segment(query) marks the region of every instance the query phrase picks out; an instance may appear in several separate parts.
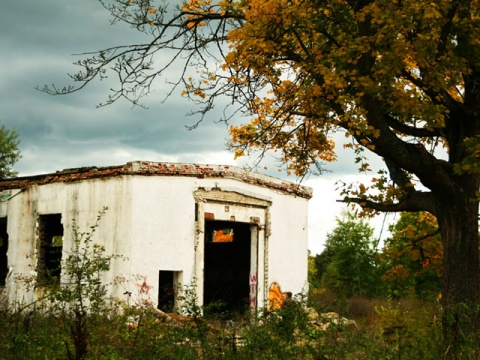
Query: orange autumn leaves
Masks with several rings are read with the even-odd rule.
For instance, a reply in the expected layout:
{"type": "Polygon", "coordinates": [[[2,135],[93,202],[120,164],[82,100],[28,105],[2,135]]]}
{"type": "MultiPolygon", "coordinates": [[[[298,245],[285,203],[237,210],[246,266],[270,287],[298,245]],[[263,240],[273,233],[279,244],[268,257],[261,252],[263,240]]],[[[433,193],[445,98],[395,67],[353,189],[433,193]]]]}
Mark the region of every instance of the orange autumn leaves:
{"type": "Polygon", "coordinates": [[[197,27],[205,26],[206,22],[201,19],[206,15],[213,14],[217,11],[213,5],[211,0],[191,0],[186,2],[181,5],[182,12],[187,20],[187,28],[191,29],[197,27]]]}
{"type": "MultiPolygon", "coordinates": [[[[326,108],[318,109],[318,97],[326,97],[333,99],[336,89],[346,86],[329,76],[326,80],[327,94],[319,87],[312,84],[308,85],[300,67],[289,61],[279,61],[277,57],[282,56],[275,39],[270,42],[267,32],[273,29],[269,24],[280,22],[282,27],[291,27],[290,22],[284,23],[291,17],[298,16],[292,2],[280,1],[224,1],[216,2],[200,0],[192,0],[182,6],[189,28],[205,24],[210,16],[241,16],[245,21],[230,24],[231,28],[228,34],[228,50],[225,54],[222,72],[231,87],[239,90],[258,80],[259,85],[254,96],[248,97],[247,106],[248,110],[253,116],[250,123],[230,127],[231,140],[229,144],[237,157],[257,149],[281,153],[281,160],[288,164],[289,171],[302,175],[308,167],[319,161],[329,162],[335,160],[334,143],[328,136],[328,129],[311,114],[326,113],[326,108]],[[280,18],[275,17],[274,13],[281,14],[280,18]]],[[[199,83],[196,89],[190,83],[184,93],[205,99],[205,90],[210,84],[199,83]]],[[[293,34],[284,40],[294,46],[295,37],[293,34]]]]}
{"type": "Polygon", "coordinates": [[[235,149],[235,155],[240,156],[254,150],[281,152],[281,161],[288,165],[288,170],[298,175],[303,175],[307,169],[319,161],[328,162],[335,160],[334,143],[328,136],[329,128],[328,109],[323,103],[329,99],[333,99],[340,89],[346,85],[337,77],[325,76],[324,84],[320,86],[310,79],[310,70],[305,69],[301,61],[294,61],[289,54],[305,55],[296,28],[312,25],[306,8],[302,7],[302,3],[297,1],[250,1],[242,3],[246,24],[229,32],[230,51],[225,58],[224,69],[230,69],[234,78],[229,81],[240,81],[240,86],[254,79],[260,84],[259,89],[249,102],[249,110],[254,116],[249,124],[231,126],[229,130],[231,137],[230,146],[235,149]]]}
{"type": "MultiPolygon", "coordinates": [[[[359,10],[344,0],[330,0],[322,3],[300,0],[189,0],[182,5],[186,27],[194,31],[225,18],[226,40],[220,72],[234,95],[239,94],[252,117],[250,123],[232,126],[230,146],[238,157],[255,150],[282,152],[281,159],[298,175],[303,175],[315,161],[328,162],[336,159],[331,134],[341,128],[347,136],[353,136],[362,147],[375,151],[374,138],[379,136],[379,129],[368,122],[364,99],[366,95],[375,99],[384,111],[405,125],[435,129],[444,125],[445,106],[427,95],[428,91],[445,91],[458,101],[462,101],[462,69],[465,64],[455,51],[455,41],[446,41],[441,36],[451,2],[446,0],[435,2],[405,1],[394,6],[390,2],[374,1],[359,10]],[[375,62],[369,73],[362,73],[363,62],[368,58],[375,62]],[[359,35],[360,28],[369,20],[369,35],[359,35]],[[438,50],[442,46],[441,57],[438,50]]],[[[187,89],[189,94],[205,99],[206,90],[216,79],[208,84],[199,83],[195,89],[187,89]]],[[[442,139],[421,138],[425,144],[442,139]]],[[[461,19],[454,18],[454,26],[462,26],[461,19]]]]}
{"type": "Polygon", "coordinates": [[[382,278],[384,280],[400,286],[410,283],[414,286],[428,282],[432,285],[436,280],[439,287],[439,280],[443,273],[442,265],[443,259],[443,249],[435,217],[429,213],[423,212],[418,213],[402,213],[401,217],[392,229],[392,237],[387,240],[383,254],[388,263],[388,267],[382,278]]]}

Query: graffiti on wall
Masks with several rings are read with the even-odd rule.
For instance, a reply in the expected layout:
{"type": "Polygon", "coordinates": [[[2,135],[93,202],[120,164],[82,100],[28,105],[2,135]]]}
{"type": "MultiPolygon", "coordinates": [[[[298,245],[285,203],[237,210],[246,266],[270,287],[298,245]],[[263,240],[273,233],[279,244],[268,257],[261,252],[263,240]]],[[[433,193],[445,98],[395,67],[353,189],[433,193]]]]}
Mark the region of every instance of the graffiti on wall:
{"type": "Polygon", "coordinates": [[[135,301],[137,305],[144,306],[152,306],[153,302],[152,297],[151,299],[150,291],[153,287],[154,286],[148,284],[147,282],[147,278],[145,276],[142,283],[136,283],[135,285],[138,289],[138,293],[136,298],[135,301]]]}
{"type": "Polygon", "coordinates": [[[256,274],[250,274],[249,277],[249,284],[250,288],[249,295],[249,302],[251,310],[256,308],[257,294],[257,289],[258,273],[254,273],[256,274]]]}

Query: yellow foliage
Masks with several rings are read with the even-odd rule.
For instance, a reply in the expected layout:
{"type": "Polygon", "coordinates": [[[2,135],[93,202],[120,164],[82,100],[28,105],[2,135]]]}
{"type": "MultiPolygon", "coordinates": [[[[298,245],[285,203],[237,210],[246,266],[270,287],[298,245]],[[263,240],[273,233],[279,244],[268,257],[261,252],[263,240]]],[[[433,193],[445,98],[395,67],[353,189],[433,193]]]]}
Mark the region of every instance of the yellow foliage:
{"type": "MultiPolygon", "coordinates": [[[[314,163],[336,161],[335,146],[330,135],[340,127],[357,140],[353,149],[363,147],[374,152],[379,151],[382,124],[372,120],[372,105],[394,118],[401,126],[440,130],[445,124],[446,109],[443,96],[448,93],[455,101],[463,102],[464,79],[462,75],[467,65],[456,50],[454,36],[446,41],[442,38],[451,5],[449,0],[394,3],[374,0],[365,6],[356,8],[347,2],[334,0],[321,3],[301,0],[190,0],[181,5],[186,27],[193,31],[222,16],[228,19],[227,46],[220,68],[231,92],[248,93],[246,104],[252,116],[248,124],[230,127],[231,140],[229,144],[235,151],[235,158],[253,149],[280,151],[290,171],[302,176],[314,163]],[[433,98],[432,93],[440,94],[433,98]]],[[[218,75],[206,72],[201,85],[189,87],[188,92],[204,100],[207,96],[206,89],[215,84],[218,75]]],[[[386,188],[382,201],[393,200],[403,195],[399,188],[386,188]]],[[[474,0],[469,11],[472,19],[479,19],[478,0],[474,0]]],[[[466,20],[456,16],[451,19],[453,26],[466,26],[466,20]]],[[[478,23],[468,22],[471,33],[478,33],[478,23]]],[[[471,37],[471,46],[479,46],[478,37],[471,37]]],[[[368,164],[362,163],[359,171],[370,171],[368,164]]],[[[465,164],[462,169],[468,172],[470,164],[465,164]]],[[[398,131],[394,131],[398,137],[407,136],[398,131]]],[[[430,140],[422,138],[418,142],[430,140]]]]}

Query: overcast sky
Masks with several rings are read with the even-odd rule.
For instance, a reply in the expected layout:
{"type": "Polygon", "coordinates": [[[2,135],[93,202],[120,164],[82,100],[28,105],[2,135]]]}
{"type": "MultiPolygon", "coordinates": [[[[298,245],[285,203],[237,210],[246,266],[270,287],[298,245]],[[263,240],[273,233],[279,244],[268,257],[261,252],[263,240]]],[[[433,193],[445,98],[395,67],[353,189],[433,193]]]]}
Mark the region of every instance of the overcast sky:
{"type": "MultiPolygon", "coordinates": [[[[137,160],[172,162],[223,164],[244,166],[245,160],[234,162],[232,154],[224,147],[228,137],[226,125],[215,123],[220,115],[212,113],[204,123],[194,131],[188,131],[185,127],[196,120],[185,115],[195,109],[195,105],[180,97],[181,89],[165,102],[160,103],[169,87],[159,84],[159,90],[144,101],[149,109],[133,108],[128,102],[119,102],[103,108],[95,108],[97,104],[108,97],[109,81],[98,82],[79,92],[66,96],[51,96],[34,89],[47,84],[66,85],[71,84],[67,75],[80,70],[71,63],[82,57],[74,54],[102,49],[109,46],[129,44],[142,39],[141,35],[124,25],[109,25],[110,15],[96,0],[17,0],[3,2],[0,14],[0,118],[8,128],[14,127],[20,135],[22,158],[15,167],[21,176],[46,173],[73,167],[118,165],[137,160]]],[[[326,235],[335,225],[335,217],[339,215],[343,206],[335,201],[341,197],[335,189],[336,180],[350,181],[358,179],[352,155],[340,148],[338,162],[328,166],[331,173],[305,180],[303,184],[313,188],[315,197],[310,201],[309,224],[309,246],[313,253],[321,251],[326,235]]],[[[267,175],[284,176],[269,161],[267,175]]],[[[384,217],[373,222],[378,234],[384,217]]]]}

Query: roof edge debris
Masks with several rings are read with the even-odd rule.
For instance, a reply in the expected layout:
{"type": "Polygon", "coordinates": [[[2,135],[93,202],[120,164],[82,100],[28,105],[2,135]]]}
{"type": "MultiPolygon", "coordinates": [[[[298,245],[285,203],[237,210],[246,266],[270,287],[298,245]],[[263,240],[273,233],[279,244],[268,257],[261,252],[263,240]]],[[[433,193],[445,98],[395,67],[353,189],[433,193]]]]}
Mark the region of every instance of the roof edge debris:
{"type": "Polygon", "coordinates": [[[63,182],[72,182],[92,179],[107,178],[125,175],[158,176],[176,176],[206,178],[232,178],[248,183],[273,189],[285,193],[309,199],[313,196],[311,187],[302,186],[292,182],[261,174],[234,166],[224,165],[193,164],[177,163],[170,163],[143,161],[133,161],[123,165],[100,167],[86,167],[66,169],[52,173],[37,175],[4,179],[0,179],[0,191],[12,189],[19,189],[28,187],[34,185],[40,185],[63,182]]]}

